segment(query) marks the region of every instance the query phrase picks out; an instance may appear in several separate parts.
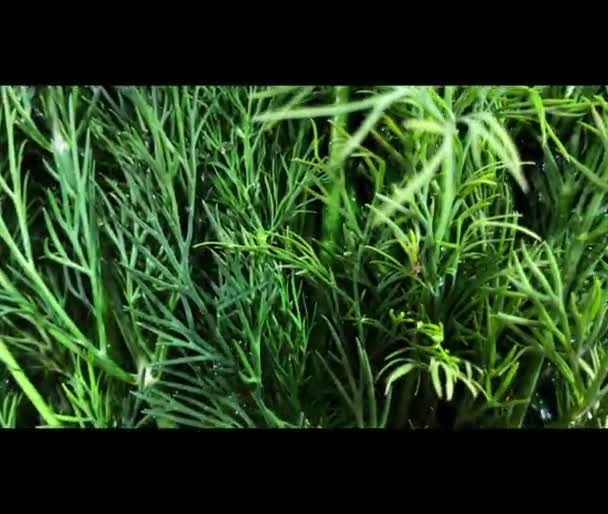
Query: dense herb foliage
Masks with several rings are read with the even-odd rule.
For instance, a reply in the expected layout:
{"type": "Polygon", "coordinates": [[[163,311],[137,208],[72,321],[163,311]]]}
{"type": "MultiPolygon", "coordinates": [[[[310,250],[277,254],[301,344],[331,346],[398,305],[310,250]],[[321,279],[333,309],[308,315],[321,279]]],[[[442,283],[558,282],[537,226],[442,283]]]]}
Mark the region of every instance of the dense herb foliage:
{"type": "Polygon", "coordinates": [[[1,427],[218,427],[330,428],[605,427],[608,422],[608,197],[608,107],[605,88],[596,87],[189,87],[4,87],[0,89],[0,413],[1,427]]]}

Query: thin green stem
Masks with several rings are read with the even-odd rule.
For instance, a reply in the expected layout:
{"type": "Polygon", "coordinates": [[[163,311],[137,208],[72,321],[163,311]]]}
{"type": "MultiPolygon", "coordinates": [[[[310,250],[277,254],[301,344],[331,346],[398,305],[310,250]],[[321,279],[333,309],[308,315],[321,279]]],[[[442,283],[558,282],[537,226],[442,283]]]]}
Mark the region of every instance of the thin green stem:
{"type": "Polygon", "coordinates": [[[26,214],[26,199],[24,193],[20,167],[18,164],[15,152],[14,131],[14,113],[9,110],[7,99],[3,89],[3,97],[7,138],[9,165],[13,189],[11,195],[16,213],[23,246],[27,259],[32,262],[33,258],[29,232],[27,225],[26,214]]]}
{"type": "Polygon", "coordinates": [[[525,401],[523,403],[514,407],[511,414],[508,426],[515,428],[521,428],[524,422],[534,393],[545,361],[544,355],[539,353],[533,353],[528,364],[527,372],[524,377],[518,392],[518,397],[525,401]]]}
{"type": "Polygon", "coordinates": [[[4,362],[8,370],[22,390],[25,395],[30,401],[45,422],[51,427],[61,427],[62,425],[57,419],[54,413],[45,401],[41,395],[29,379],[14,357],[6,344],[0,339],[0,360],[4,362]]]}
{"type": "MultiPolygon", "coordinates": [[[[328,202],[325,208],[323,217],[322,244],[326,257],[330,259],[335,248],[340,226],[340,217],[341,201],[345,185],[344,161],[341,156],[343,147],[345,143],[345,136],[348,120],[348,113],[342,112],[334,115],[329,146],[329,168],[331,183],[328,202]]],[[[347,103],[349,99],[350,90],[349,86],[336,86],[335,91],[335,101],[337,108],[347,103]]]]}
{"type": "Polygon", "coordinates": [[[399,429],[403,429],[407,428],[407,423],[410,418],[412,401],[414,397],[414,386],[417,379],[420,379],[415,371],[406,376],[400,389],[399,400],[397,403],[398,410],[396,416],[395,423],[395,427],[399,429]]]}

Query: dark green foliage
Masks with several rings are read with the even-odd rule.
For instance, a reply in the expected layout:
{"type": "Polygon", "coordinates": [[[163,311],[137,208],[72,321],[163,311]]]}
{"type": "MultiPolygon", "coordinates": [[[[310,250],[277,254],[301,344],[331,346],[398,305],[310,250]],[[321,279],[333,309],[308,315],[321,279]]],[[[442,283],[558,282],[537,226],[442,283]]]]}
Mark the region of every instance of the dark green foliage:
{"type": "Polygon", "coordinates": [[[605,427],[608,407],[607,272],[608,114],[604,89],[597,87],[339,87],[3,87],[0,117],[0,426],[146,427],[394,427],[403,429],[485,427],[605,427]]]}

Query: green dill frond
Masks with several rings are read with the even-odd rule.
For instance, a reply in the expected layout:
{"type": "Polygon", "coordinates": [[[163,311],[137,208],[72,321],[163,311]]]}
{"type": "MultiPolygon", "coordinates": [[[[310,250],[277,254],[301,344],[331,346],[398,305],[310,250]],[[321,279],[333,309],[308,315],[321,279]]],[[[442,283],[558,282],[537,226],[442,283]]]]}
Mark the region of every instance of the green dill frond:
{"type": "Polygon", "coordinates": [[[0,87],[0,270],[0,426],[107,428],[318,428],[607,427],[608,351],[606,347],[608,300],[608,114],[605,88],[592,86],[342,86],[0,87]]]}

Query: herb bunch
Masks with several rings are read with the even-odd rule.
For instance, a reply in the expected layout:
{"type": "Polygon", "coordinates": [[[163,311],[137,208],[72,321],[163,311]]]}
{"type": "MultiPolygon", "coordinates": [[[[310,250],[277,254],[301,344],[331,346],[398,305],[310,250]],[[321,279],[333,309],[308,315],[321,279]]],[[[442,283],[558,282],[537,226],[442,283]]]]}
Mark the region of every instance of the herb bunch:
{"type": "Polygon", "coordinates": [[[604,427],[608,417],[607,272],[608,115],[605,90],[598,87],[172,87],[2,87],[0,117],[0,426],[324,428],[604,427]]]}

